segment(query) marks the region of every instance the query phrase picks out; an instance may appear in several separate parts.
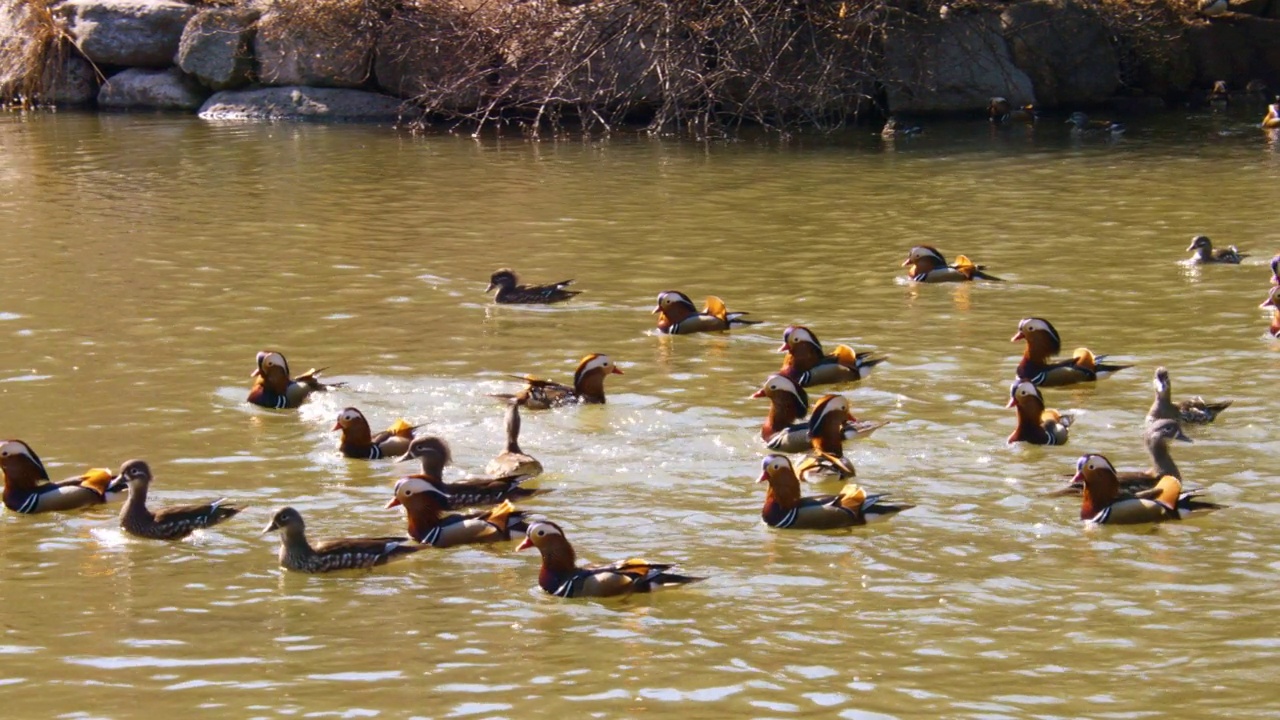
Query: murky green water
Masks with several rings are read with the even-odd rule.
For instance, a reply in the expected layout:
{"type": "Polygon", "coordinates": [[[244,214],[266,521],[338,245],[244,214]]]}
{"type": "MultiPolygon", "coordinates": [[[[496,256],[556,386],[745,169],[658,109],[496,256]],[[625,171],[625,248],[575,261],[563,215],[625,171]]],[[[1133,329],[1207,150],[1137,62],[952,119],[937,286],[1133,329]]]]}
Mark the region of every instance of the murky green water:
{"type": "Polygon", "coordinates": [[[110,508],[63,516],[0,515],[0,680],[7,717],[138,717],[140,710],[205,717],[973,717],[1276,717],[1280,564],[1274,394],[1280,347],[1265,338],[1264,298],[1279,213],[1277,140],[1256,129],[1258,112],[1137,120],[1120,143],[1072,139],[1057,121],[993,132],[985,123],[934,125],[924,137],[890,146],[863,132],[836,141],[750,142],[711,146],[640,140],[545,143],[412,137],[373,127],[210,124],[182,117],[66,115],[0,118],[0,436],[28,440],[59,477],[137,456],[152,462],[155,505],[228,495],[252,509],[218,529],[177,545],[123,539],[110,508]],[[634,555],[674,561],[711,581],[650,599],[605,603],[557,601],[536,590],[537,556],[507,546],[430,552],[370,574],[286,576],[275,567],[276,539],[257,535],[277,505],[300,508],[313,538],[402,532],[401,516],[383,508],[400,467],[341,459],[329,428],[340,407],[356,404],[380,427],[402,415],[451,441],[459,468],[477,471],[501,448],[502,407],[483,394],[514,389],[505,372],[568,377],[586,352],[608,352],[627,372],[609,380],[609,404],[527,415],[522,444],[548,468],[539,485],[557,490],[527,505],[564,525],[583,558],[606,561],[634,555]],[[781,329],[793,322],[892,359],[850,395],[859,415],[894,423],[850,450],[863,484],[920,504],[891,523],[850,533],[784,533],[761,526],[757,432],[766,406],[747,397],[777,365],[781,329]],[[1236,399],[1235,405],[1176,454],[1186,477],[1232,508],[1182,525],[1085,532],[1073,500],[1043,497],[1087,450],[1130,468],[1145,461],[1138,436],[1157,364],[1170,368],[1177,394],[1236,399]],[[1079,414],[1068,447],[1006,447],[1013,415],[1002,407],[1020,348],[1007,340],[1023,315],[1051,318],[1069,348],[1084,345],[1138,365],[1092,388],[1048,391],[1050,405],[1079,414]],[[280,348],[297,370],[319,364],[352,385],[292,413],[262,412],[243,403],[256,350],[280,348]],[[648,309],[660,289],[717,295],[766,324],[729,336],[653,337],[648,309]],[[970,255],[1010,281],[1000,286],[906,286],[897,264],[918,241],[970,255]],[[490,271],[505,264],[536,280],[577,277],[583,296],[554,309],[493,307],[482,292],[490,271]],[[1252,253],[1245,266],[1190,271],[1178,263],[1198,231],[1252,253]]]}

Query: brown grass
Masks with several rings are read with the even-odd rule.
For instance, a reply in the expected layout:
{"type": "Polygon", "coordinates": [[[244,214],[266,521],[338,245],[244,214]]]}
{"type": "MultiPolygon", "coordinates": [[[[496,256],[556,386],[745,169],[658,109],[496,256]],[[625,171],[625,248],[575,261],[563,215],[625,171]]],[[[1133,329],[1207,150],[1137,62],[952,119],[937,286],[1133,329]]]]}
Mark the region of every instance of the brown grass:
{"type": "Polygon", "coordinates": [[[41,105],[47,82],[52,82],[53,76],[49,69],[60,65],[67,51],[68,39],[51,14],[52,0],[8,0],[0,3],[0,99],[5,107],[30,108],[41,105]]]}

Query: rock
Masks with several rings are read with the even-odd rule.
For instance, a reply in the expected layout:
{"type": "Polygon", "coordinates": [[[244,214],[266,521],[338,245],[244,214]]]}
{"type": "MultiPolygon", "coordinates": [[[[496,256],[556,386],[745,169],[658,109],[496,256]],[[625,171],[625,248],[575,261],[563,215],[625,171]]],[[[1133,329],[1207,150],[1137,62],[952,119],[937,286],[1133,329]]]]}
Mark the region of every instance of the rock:
{"type": "Polygon", "coordinates": [[[405,98],[422,96],[432,110],[467,111],[479,106],[484,85],[468,66],[476,51],[467,45],[472,38],[464,16],[473,12],[460,6],[456,15],[447,15],[444,7],[436,7],[429,13],[416,6],[409,6],[394,14],[383,29],[375,47],[373,68],[378,88],[389,94],[405,98]],[[461,77],[470,81],[456,82],[461,77]]]}
{"type": "Polygon", "coordinates": [[[253,9],[231,8],[211,8],[200,12],[188,22],[181,38],[176,60],[182,70],[194,76],[205,85],[215,90],[224,90],[246,85],[250,81],[253,69],[253,41],[260,12],[253,9]]]}
{"type": "Polygon", "coordinates": [[[43,79],[43,98],[57,106],[78,106],[92,104],[97,96],[98,88],[97,75],[91,64],[84,58],[70,49],[62,49],[62,56],[45,67],[43,79]]]}
{"type": "Polygon", "coordinates": [[[197,12],[194,6],[168,0],[68,0],[57,9],[66,18],[68,30],[82,53],[96,65],[163,68],[172,64],[186,23],[197,12]]]}
{"type": "Polygon", "coordinates": [[[1273,0],[1227,0],[1228,11],[1238,13],[1250,15],[1261,16],[1266,15],[1270,7],[1273,3],[1273,0]]]}
{"type": "Polygon", "coordinates": [[[175,66],[164,70],[141,68],[130,68],[108,78],[99,91],[98,103],[102,108],[117,109],[194,110],[201,106],[208,93],[192,78],[184,74],[175,66]]]}
{"type": "Polygon", "coordinates": [[[1280,78],[1280,20],[1237,15],[1230,20],[1197,23],[1187,29],[1186,37],[1196,70],[1194,85],[1198,87],[1210,87],[1214,81],[1225,80],[1231,88],[1243,87],[1254,78],[1280,78]]]}
{"type": "Polygon", "coordinates": [[[273,87],[248,90],[235,90],[216,93],[200,108],[200,117],[208,119],[255,120],[320,120],[393,122],[399,119],[401,107],[400,99],[376,93],[358,90],[302,87],[273,87]]]}
{"type": "Polygon", "coordinates": [[[284,86],[297,85],[331,87],[361,87],[370,80],[372,58],[377,26],[376,18],[364,4],[341,0],[280,0],[261,16],[253,48],[259,65],[259,80],[265,84],[284,86]]]}
{"type": "Polygon", "coordinates": [[[1001,26],[1016,65],[1031,78],[1039,102],[1046,107],[1075,107],[1101,104],[1112,95],[1118,86],[1120,69],[1117,55],[1110,42],[1110,32],[1101,17],[1070,0],[1032,0],[1008,6],[1001,16],[1001,26]]]}

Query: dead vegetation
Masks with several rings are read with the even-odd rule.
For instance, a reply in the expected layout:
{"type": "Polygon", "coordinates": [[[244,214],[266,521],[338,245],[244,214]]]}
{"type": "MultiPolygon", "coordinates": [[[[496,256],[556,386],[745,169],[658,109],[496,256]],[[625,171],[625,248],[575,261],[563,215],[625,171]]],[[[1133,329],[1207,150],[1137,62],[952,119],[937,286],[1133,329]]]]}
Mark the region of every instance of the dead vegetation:
{"type": "Polygon", "coordinates": [[[29,109],[44,104],[46,91],[57,81],[56,75],[69,48],[69,40],[52,15],[53,0],[0,0],[0,98],[6,107],[29,109]]]}

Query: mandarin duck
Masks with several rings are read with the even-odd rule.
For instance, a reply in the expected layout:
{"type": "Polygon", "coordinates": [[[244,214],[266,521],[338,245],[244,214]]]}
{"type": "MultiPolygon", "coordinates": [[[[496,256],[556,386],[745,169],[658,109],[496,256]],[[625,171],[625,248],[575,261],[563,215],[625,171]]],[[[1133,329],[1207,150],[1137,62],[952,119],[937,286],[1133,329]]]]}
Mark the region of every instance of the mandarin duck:
{"type": "Polygon", "coordinates": [[[1159,366],[1154,374],[1155,399],[1146,417],[1147,424],[1163,419],[1173,420],[1180,423],[1197,424],[1205,424],[1213,422],[1217,415],[1232,404],[1231,400],[1220,402],[1207,402],[1199,396],[1175,404],[1171,399],[1171,383],[1167,369],[1159,366]]]}
{"type": "Polygon", "coordinates": [[[1269,265],[1272,273],[1271,282],[1271,286],[1280,286],[1280,253],[1271,259],[1269,265]]]}
{"type": "Polygon", "coordinates": [[[806,436],[813,450],[795,468],[798,478],[810,482],[822,482],[848,479],[856,476],[856,469],[843,453],[843,427],[852,420],[847,399],[839,395],[826,395],[817,402],[810,418],[806,436]]]}
{"type": "Polygon", "coordinates": [[[420,543],[434,547],[443,548],[466,544],[487,543],[512,540],[512,533],[523,533],[527,526],[524,512],[516,510],[509,500],[504,500],[494,508],[469,514],[442,514],[450,505],[452,499],[426,478],[406,477],[397,481],[394,487],[394,495],[387,504],[387,508],[404,506],[409,536],[420,543]]]}
{"type": "MultiPolygon", "coordinates": [[[[770,410],[762,427],[761,436],[768,449],[784,453],[803,453],[811,447],[808,422],[798,422],[808,415],[808,396],[802,388],[784,376],[775,374],[769,377],[763,386],[753,394],[751,398],[769,398],[770,410]]],[[[853,418],[843,427],[843,440],[848,441],[867,438],[876,430],[885,426],[888,422],[870,421],[853,418]]]]}
{"type": "Polygon", "coordinates": [[[1016,370],[1017,377],[1042,387],[1052,387],[1092,381],[1132,366],[1102,363],[1106,356],[1096,356],[1086,348],[1077,349],[1070,360],[1050,362],[1051,357],[1061,352],[1061,341],[1058,332],[1048,321],[1041,318],[1024,318],[1019,322],[1017,331],[1010,342],[1025,341],[1026,345],[1023,356],[1016,370]]]}
{"type": "Polygon", "coordinates": [[[1104,456],[1088,453],[1077,460],[1077,472],[1072,482],[1083,483],[1080,518],[1091,524],[1132,524],[1178,520],[1197,512],[1220,509],[1224,506],[1196,499],[1201,490],[1183,491],[1181,480],[1171,475],[1162,477],[1151,490],[1138,496],[1121,492],[1121,485],[1113,466],[1104,456]]]}
{"type": "MultiPolygon", "coordinates": [[[[1181,480],[1181,473],[1170,452],[1169,442],[1174,440],[1190,443],[1191,439],[1183,433],[1176,420],[1158,420],[1147,427],[1143,435],[1144,443],[1152,464],[1149,469],[1137,471],[1117,471],[1116,475],[1123,492],[1134,494],[1145,492],[1154,488],[1160,479],[1166,476],[1171,476],[1181,480]]],[[[1062,490],[1052,493],[1054,495],[1079,495],[1084,487],[1081,482],[1071,482],[1062,490]]]]}
{"type": "Polygon", "coordinates": [[[141,538],[164,540],[181,540],[198,529],[214,526],[237,515],[243,508],[230,505],[225,497],[208,503],[170,507],[154,512],[147,508],[146,503],[149,485],[153,478],[151,470],[146,462],[137,459],[127,461],[121,467],[117,478],[128,485],[128,498],[119,516],[120,526],[127,533],[141,538]]]}
{"type": "Polygon", "coordinates": [[[855,353],[848,345],[837,345],[833,354],[827,355],[815,334],[806,327],[793,325],[784,329],[782,345],[776,351],[786,353],[779,374],[805,387],[823,384],[853,382],[867,377],[875,366],[888,359],[884,356],[877,356],[870,352],[855,353]]]}
{"type": "Polygon", "coordinates": [[[992,97],[989,101],[988,108],[989,120],[993,123],[1021,122],[1034,123],[1037,118],[1037,114],[1034,105],[1030,104],[1015,107],[1010,101],[1003,97],[992,97]]]}
{"type": "Polygon", "coordinates": [[[301,514],[291,507],[284,507],[274,514],[270,523],[263,529],[262,534],[279,531],[281,545],[278,556],[280,566],[288,570],[307,573],[318,573],[354,569],[366,569],[387,563],[423,549],[423,546],[410,544],[406,537],[348,538],[329,540],[313,546],[308,541],[305,534],[305,525],[301,514]]]}
{"type": "Polygon", "coordinates": [[[343,387],[345,383],[322,383],[316,378],[324,368],[310,370],[296,378],[290,378],[288,362],[280,352],[266,350],[257,353],[257,368],[250,376],[256,380],[247,398],[248,402],[262,407],[276,409],[297,408],[314,392],[343,387]]]}
{"type": "Polygon", "coordinates": [[[719,297],[708,296],[703,312],[699,312],[690,298],[681,292],[668,290],[660,293],[652,313],[658,315],[657,328],[660,332],[668,334],[689,334],[699,332],[725,331],[734,328],[757,324],[759,322],[743,319],[747,312],[728,312],[724,303],[719,297]]]}
{"type": "Polygon", "coordinates": [[[694,583],[707,578],[681,575],[670,571],[673,565],[654,563],[641,559],[629,559],[606,565],[594,565],[578,566],[574,549],[558,525],[549,521],[537,521],[529,525],[525,538],[515,550],[521,551],[534,546],[539,550],[542,559],[538,585],[549,594],[565,598],[594,597],[615,597],[650,592],[664,587],[694,583]]]}
{"type": "Polygon", "coordinates": [[[1234,245],[1224,249],[1214,249],[1210,237],[1203,235],[1195,235],[1186,251],[1194,253],[1189,261],[1193,264],[1240,264],[1243,258],[1248,257],[1247,253],[1242,255],[1234,245]]]}
{"type": "Polygon", "coordinates": [[[538,379],[528,375],[512,376],[527,383],[526,387],[516,394],[496,394],[492,396],[522,405],[529,410],[545,409],[578,403],[585,404],[605,404],[604,380],[608,374],[623,374],[622,370],[605,354],[589,354],[581,360],[575,372],[572,387],[548,380],[538,379]]]}
{"type": "Polygon", "coordinates": [[[1277,97],[1276,102],[1269,105],[1268,110],[1261,123],[1263,129],[1273,129],[1280,128],[1280,97],[1277,97]]]}
{"type": "Polygon", "coordinates": [[[434,486],[449,499],[445,509],[457,509],[467,507],[499,504],[509,499],[520,499],[553,492],[549,489],[528,489],[520,486],[532,475],[512,475],[493,477],[471,477],[447,483],[443,479],[444,468],[451,462],[451,453],[448,444],[440,438],[432,436],[422,436],[414,439],[404,456],[397,458],[397,463],[418,458],[421,464],[421,473],[413,476],[434,486]]]}
{"type": "Polygon", "coordinates": [[[496,271],[492,275],[485,293],[493,292],[496,288],[495,302],[502,304],[550,304],[567,301],[581,292],[566,289],[573,281],[572,279],[544,285],[519,285],[516,273],[507,267],[496,271]]]}
{"type": "Polygon", "coordinates": [[[983,266],[976,265],[963,255],[958,256],[955,264],[949,264],[944,256],[937,249],[930,246],[919,245],[912,248],[902,266],[907,268],[908,277],[913,281],[926,283],[963,282],[981,279],[992,281],[1002,281],[1002,279],[983,272],[983,266]]]}
{"type": "Polygon", "coordinates": [[[761,514],[765,523],[772,527],[788,529],[828,529],[864,525],[912,508],[912,504],[892,503],[886,494],[869,495],[859,486],[849,483],[837,494],[802,498],[798,478],[789,460],[784,456],[771,454],[764,458],[762,464],[763,470],[758,482],[767,482],[768,486],[761,514]]]}
{"type": "Polygon", "coordinates": [[[2,440],[0,444],[0,469],[3,475],[3,504],[11,511],[24,514],[72,510],[122,499],[125,486],[116,482],[110,470],[92,469],[78,477],[55,483],[50,481],[48,473],[40,458],[28,444],[20,440],[2,440]]]}
{"type": "Polygon", "coordinates": [[[1259,307],[1264,308],[1270,308],[1272,311],[1272,320],[1269,330],[1269,334],[1274,337],[1280,337],[1280,286],[1273,286],[1268,294],[1268,298],[1261,303],[1259,307]]]}
{"type": "Polygon", "coordinates": [[[338,448],[345,457],[364,460],[374,460],[398,456],[406,452],[418,426],[414,426],[402,419],[397,419],[388,429],[372,435],[369,423],[360,410],[354,407],[347,407],[340,412],[331,431],[342,431],[338,448]]]}
{"type": "Polygon", "coordinates": [[[1091,120],[1085,113],[1077,111],[1070,115],[1066,123],[1073,125],[1072,134],[1106,134],[1113,137],[1119,136],[1125,132],[1126,128],[1124,124],[1106,120],[1091,120]]]}
{"type": "Polygon", "coordinates": [[[1230,102],[1230,93],[1226,81],[1219,80],[1214,82],[1206,98],[1208,104],[1215,109],[1220,111],[1226,108],[1230,102]]]}
{"type": "Polygon", "coordinates": [[[488,462],[485,469],[486,474],[497,477],[522,476],[532,477],[543,473],[543,467],[537,459],[523,452],[519,445],[518,440],[521,424],[518,403],[510,403],[507,410],[505,422],[506,436],[505,450],[488,462]]]}
{"type": "Polygon", "coordinates": [[[905,125],[901,123],[894,117],[890,116],[886,121],[880,133],[881,138],[890,140],[899,138],[903,138],[921,134],[923,129],[919,126],[905,125]]]}
{"type": "Polygon", "coordinates": [[[1074,416],[1062,414],[1055,410],[1046,409],[1044,400],[1038,388],[1033,383],[1023,380],[1015,380],[1011,387],[1007,408],[1016,408],[1017,426],[1007,439],[1007,443],[1024,442],[1039,445],[1062,445],[1068,441],[1068,429],[1072,423],[1074,416]]]}

